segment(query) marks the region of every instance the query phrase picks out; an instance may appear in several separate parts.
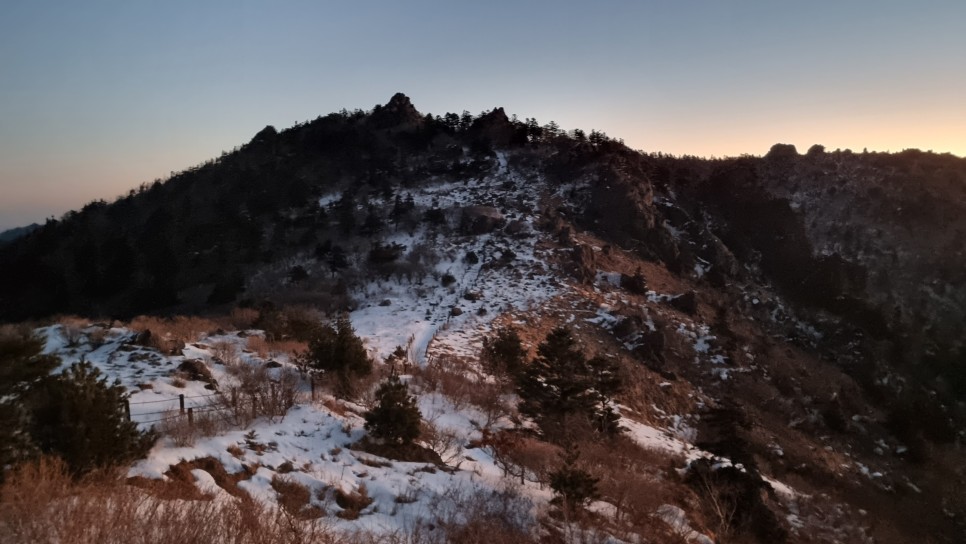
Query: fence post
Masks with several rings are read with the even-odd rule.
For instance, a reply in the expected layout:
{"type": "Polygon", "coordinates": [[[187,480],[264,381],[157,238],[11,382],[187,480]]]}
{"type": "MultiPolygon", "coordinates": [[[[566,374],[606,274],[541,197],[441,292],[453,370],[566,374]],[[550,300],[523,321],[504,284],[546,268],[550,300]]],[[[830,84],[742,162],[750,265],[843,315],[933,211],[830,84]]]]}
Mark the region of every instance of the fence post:
{"type": "Polygon", "coordinates": [[[129,400],[125,399],[124,403],[125,413],[126,417],[129,422],[131,421],[131,417],[130,402],[129,400]]]}
{"type": "Polygon", "coordinates": [[[316,401],[316,381],[314,376],[311,376],[310,378],[311,394],[311,398],[313,402],[316,401]]]}
{"type": "Polygon", "coordinates": [[[185,413],[185,399],[184,394],[179,394],[180,412],[183,416],[185,413]]]}
{"type": "Polygon", "coordinates": [[[193,426],[193,408],[188,407],[190,408],[187,409],[187,414],[189,426],[193,426]]]}

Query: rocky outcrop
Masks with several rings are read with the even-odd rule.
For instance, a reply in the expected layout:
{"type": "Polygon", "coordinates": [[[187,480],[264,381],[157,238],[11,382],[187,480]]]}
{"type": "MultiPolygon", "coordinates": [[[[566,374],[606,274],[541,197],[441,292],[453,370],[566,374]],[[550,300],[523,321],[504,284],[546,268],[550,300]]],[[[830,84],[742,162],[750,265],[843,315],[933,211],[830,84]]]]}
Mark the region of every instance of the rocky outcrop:
{"type": "Polygon", "coordinates": [[[475,139],[486,143],[492,146],[503,147],[512,143],[517,138],[518,130],[509,119],[502,107],[498,107],[483,115],[476,119],[472,124],[469,130],[470,136],[475,139]]]}
{"type": "Polygon", "coordinates": [[[478,206],[469,206],[462,209],[460,226],[462,231],[468,234],[477,235],[488,233],[500,228],[505,224],[506,220],[502,213],[496,208],[489,206],[478,206]]]}
{"type": "Polygon", "coordinates": [[[629,173],[627,165],[612,164],[600,170],[597,181],[592,185],[587,214],[596,231],[622,247],[634,247],[642,244],[651,230],[655,228],[656,218],[653,203],[653,189],[647,177],[641,172],[629,173]]]}
{"type": "Polygon", "coordinates": [[[401,93],[396,93],[385,106],[376,105],[368,121],[376,128],[393,128],[402,129],[418,127],[422,125],[424,121],[422,116],[413,105],[409,97],[401,93]]]}
{"type": "Polygon", "coordinates": [[[597,268],[597,258],[592,248],[586,245],[578,245],[572,248],[571,253],[570,271],[575,278],[582,283],[587,284],[592,284],[596,278],[597,268]]]}

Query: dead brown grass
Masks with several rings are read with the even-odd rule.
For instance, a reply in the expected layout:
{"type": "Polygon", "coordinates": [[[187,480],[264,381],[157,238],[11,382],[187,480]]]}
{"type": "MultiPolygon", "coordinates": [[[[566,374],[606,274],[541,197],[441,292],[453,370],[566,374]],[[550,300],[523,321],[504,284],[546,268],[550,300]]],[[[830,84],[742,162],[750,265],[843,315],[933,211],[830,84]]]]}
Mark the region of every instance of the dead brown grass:
{"type": "Polygon", "coordinates": [[[304,352],[308,349],[308,343],[301,341],[292,339],[278,340],[269,340],[262,336],[258,335],[252,335],[247,338],[246,343],[246,347],[263,359],[277,358],[283,355],[294,356],[304,352]]]}
{"type": "Polygon", "coordinates": [[[235,421],[231,413],[226,410],[212,410],[207,409],[192,414],[192,419],[190,423],[186,414],[180,414],[178,410],[173,410],[165,413],[163,420],[156,424],[156,428],[162,436],[169,437],[177,447],[186,447],[192,445],[198,438],[214,436],[235,427],[235,421]]]}
{"type": "Polygon", "coordinates": [[[271,486],[276,491],[278,504],[291,515],[301,519],[315,519],[324,516],[325,512],[321,508],[311,505],[311,493],[309,488],[287,477],[275,475],[271,481],[271,486]]]}
{"type": "Polygon", "coordinates": [[[163,318],[152,316],[137,316],[127,325],[133,330],[140,332],[150,331],[149,345],[165,353],[172,353],[179,350],[187,343],[197,340],[201,334],[211,332],[220,328],[218,323],[206,318],[194,316],[178,316],[171,318],[163,318]]]}
{"type": "Polygon", "coordinates": [[[83,335],[83,330],[91,325],[90,320],[76,315],[58,315],[53,318],[54,322],[62,326],[62,333],[69,346],[74,346],[78,345],[83,335]]]}
{"type": "Polygon", "coordinates": [[[338,517],[348,520],[354,520],[358,518],[362,510],[372,504],[373,500],[368,494],[367,488],[363,482],[356,491],[344,491],[340,488],[335,490],[335,500],[337,504],[342,510],[336,514],[338,517]]]}
{"type": "Polygon", "coordinates": [[[63,463],[53,459],[44,459],[36,463],[24,465],[13,471],[0,492],[0,544],[69,542],[73,544],[120,544],[124,543],[193,544],[223,543],[242,544],[286,544],[298,542],[316,542],[327,544],[343,542],[324,524],[314,520],[299,520],[282,509],[269,509],[251,500],[216,501],[180,498],[176,501],[166,500],[145,489],[127,485],[114,474],[102,474],[79,481],[71,480],[63,463]]]}
{"type": "Polygon", "coordinates": [[[232,329],[239,329],[243,330],[252,328],[258,320],[260,316],[257,310],[250,308],[233,308],[230,313],[227,319],[227,322],[232,329]]]}

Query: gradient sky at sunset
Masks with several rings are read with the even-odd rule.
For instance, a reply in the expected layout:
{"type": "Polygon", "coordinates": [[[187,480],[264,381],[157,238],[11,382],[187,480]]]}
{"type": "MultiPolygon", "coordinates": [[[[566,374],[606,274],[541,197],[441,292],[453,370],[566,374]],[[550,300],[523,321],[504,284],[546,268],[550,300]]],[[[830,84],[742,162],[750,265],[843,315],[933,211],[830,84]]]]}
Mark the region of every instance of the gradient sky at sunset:
{"type": "Polygon", "coordinates": [[[827,147],[895,151],[911,147],[966,156],[966,1],[847,1],[487,1],[173,1],[56,2],[4,0],[0,14],[0,230],[45,219],[99,198],[110,199],[132,188],[211,158],[246,141],[268,123],[280,129],[339,109],[370,108],[398,91],[408,94],[421,112],[439,114],[504,106],[508,112],[569,128],[600,129],[640,150],[709,156],[763,154],[775,142],[793,143],[802,151],[815,142],[827,147]]]}

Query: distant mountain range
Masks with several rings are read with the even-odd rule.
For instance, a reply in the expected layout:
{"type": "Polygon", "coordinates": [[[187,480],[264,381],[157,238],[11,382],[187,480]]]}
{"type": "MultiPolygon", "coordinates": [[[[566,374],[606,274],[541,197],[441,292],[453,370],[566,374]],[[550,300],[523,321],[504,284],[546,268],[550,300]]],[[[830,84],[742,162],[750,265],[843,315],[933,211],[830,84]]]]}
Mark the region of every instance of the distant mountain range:
{"type": "Polygon", "coordinates": [[[7,243],[24,236],[41,227],[37,222],[26,226],[14,228],[0,232],[0,245],[7,243]]]}

